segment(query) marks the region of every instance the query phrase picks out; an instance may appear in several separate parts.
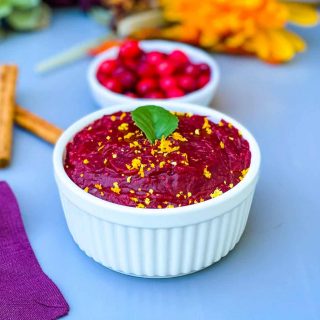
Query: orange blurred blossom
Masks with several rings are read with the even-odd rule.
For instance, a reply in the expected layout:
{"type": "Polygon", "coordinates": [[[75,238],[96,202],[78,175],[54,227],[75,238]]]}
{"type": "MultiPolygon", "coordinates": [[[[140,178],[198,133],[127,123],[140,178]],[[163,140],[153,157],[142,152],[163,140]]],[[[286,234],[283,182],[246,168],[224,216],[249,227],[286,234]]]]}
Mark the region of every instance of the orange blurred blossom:
{"type": "Polygon", "coordinates": [[[136,35],[141,38],[158,37],[187,42],[203,47],[209,50],[220,52],[255,55],[261,59],[274,63],[286,62],[292,59],[297,53],[305,50],[306,45],[302,38],[285,27],[290,23],[305,27],[316,25],[319,21],[318,13],[312,5],[282,2],[274,0],[201,0],[197,1],[191,0],[160,0],[164,17],[171,25],[158,30],[143,30],[136,35]]]}

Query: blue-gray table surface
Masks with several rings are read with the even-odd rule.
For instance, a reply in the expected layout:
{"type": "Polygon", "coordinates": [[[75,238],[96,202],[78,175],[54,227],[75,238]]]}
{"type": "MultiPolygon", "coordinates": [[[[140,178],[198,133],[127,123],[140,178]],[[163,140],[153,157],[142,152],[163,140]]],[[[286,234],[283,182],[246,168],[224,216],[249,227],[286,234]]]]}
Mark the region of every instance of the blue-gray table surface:
{"type": "MultiPolygon", "coordinates": [[[[51,160],[53,147],[16,127],[14,133],[13,161],[10,167],[0,171],[0,179],[9,182],[19,201],[26,230],[37,257],[43,269],[62,291],[71,308],[67,319],[110,319],[114,320],[203,319],[231,320],[238,319],[291,319],[320,319],[320,141],[319,121],[320,117],[320,27],[312,29],[299,30],[309,44],[309,49],[288,64],[277,66],[267,64],[252,58],[215,55],[222,72],[220,85],[213,103],[213,107],[234,117],[250,129],[260,144],[262,155],[262,170],[247,226],[240,242],[232,252],[218,263],[200,272],[184,277],[168,279],[142,279],[119,274],[100,265],[84,254],[74,242],[67,228],[54,179],[51,160]]],[[[81,117],[96,110],[96,106],[90,94],[86,79],[86,71],[90,59],[86,59],[62,69],[44,76],[37,75],[33,69],[38,62],[75,44],[106,34],[106,29],[98,25],[78,10],[57,10],[49,28],[39,32],[11,36],[0,44],[0,62],[13,62],[19,64],[20,72],[17,101],[23,106],[61,127],[65,128],[81,117]]]]}

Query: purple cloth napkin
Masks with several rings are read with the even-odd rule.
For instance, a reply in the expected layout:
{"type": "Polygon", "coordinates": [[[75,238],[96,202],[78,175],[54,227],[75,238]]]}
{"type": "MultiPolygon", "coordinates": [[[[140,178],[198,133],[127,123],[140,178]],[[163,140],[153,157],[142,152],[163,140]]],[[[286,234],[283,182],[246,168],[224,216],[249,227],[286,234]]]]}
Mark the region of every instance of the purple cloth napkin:
{"type": "Polygon", "coordinates": [[[14,195],[7,183],[0,181],[0,320],[47,320],[56,319],[67,314],[69,310],[69,306],[57,287],[47,276],[42,270],[33,252],[25,232],[18,205],[14,195]]]}

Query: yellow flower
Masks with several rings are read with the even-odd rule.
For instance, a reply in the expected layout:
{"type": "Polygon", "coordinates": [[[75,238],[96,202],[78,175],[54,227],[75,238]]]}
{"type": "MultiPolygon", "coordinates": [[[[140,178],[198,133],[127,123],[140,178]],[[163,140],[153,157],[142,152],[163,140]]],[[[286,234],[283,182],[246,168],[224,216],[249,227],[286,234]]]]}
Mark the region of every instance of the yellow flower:
{"type": "Polygon", "coordinates": [[[290,23],[296,24],[302,26],[307,26],[305,27],[313,26],[317,25],[319,21],[319,17],[317,12],[313,6],[309,6],[304,4],[294,3],[287,3],[285,4],[286,6],[288,11],[289,17],[288,19],[290,23]]]}
{"type": "Polygon", "coordinates": [[[305,50],[305,43],[298,35],[286,29],[287,24],[291,23],[303,26],[315,26],[319,21],[318,13],[312,5],[282,2],[275,0],[203,0],[199,1],[189,0],[160,0],[163,10],[164,18],[172,25],[159,30],[141,32],[136,36],[145,37],[157,36],[192,43],[213,51],[254,55],[264,60],[275,63],[290,61],[298,52],[305,50]]]}

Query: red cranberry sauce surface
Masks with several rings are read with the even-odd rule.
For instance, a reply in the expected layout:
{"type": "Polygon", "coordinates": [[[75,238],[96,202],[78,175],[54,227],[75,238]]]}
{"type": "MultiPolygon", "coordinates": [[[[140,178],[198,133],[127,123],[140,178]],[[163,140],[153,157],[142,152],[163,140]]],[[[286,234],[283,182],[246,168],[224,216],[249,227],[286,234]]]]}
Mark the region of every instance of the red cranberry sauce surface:
{"type": "Polygon", "coordinates": [[[144,52],[140,47],[137,41],[130,40],[125,42],[120,46],[118,56],[114,59],[106,60],[100,64],[97,73],[97,79],[104,87],[116,93],[120,93],[132,98],[146,98],[159,99],[180,97],[203,87],[209,82],[211,74],[210,67],[205,63],[196,64],[191,62],[186,54],[180,50],[175,50],[168,54],[156,51],[144,52]]]}
{"type": "Polygon", "coordinates": [[[99,198],[121,205],[143,208],[170,208],[184,206],[201,202],[219,196],[232,188],[242,180],[246,174],[250,165],[251,155],[248,143],[237,129],[222,119],[217,125],[203,116],[180,113],[175,113],[179,119],[179,128],[167,138],[163,138],[152,145],[132,120],[130,113],[119,112],[112,115],[107,115],[97,120],[76,134],[72,142],[68,144],[66,149],[65,170],[72,181],[85,191],[99,198]]]}

